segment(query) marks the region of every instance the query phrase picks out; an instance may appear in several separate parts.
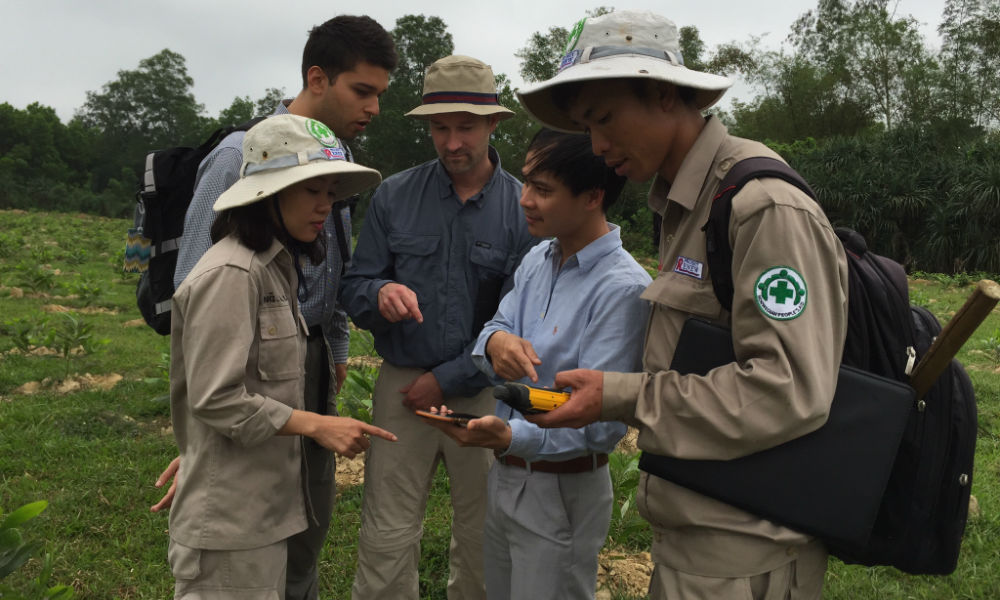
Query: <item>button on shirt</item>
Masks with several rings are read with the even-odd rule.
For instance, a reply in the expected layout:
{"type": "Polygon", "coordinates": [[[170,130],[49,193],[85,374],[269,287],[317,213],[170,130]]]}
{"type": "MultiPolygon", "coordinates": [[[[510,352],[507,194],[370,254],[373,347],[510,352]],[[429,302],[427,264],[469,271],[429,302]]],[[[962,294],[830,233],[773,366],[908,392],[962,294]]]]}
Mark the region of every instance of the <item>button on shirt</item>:
{"type": "MultiPolygon", "coordinates": [[[[216,215],[212,208],[217,198],[239,179],[243,159],[242,146],[245,132],[239,131],[226,136],[199,165],[193,196],[185,217],[184,229],[174,276],[174,284],[176,289],[211,245],[210,231],[216,215]]],[[[326,247],[325,261],[316,266],[304,259],[302,270],[308,292],[300,308],[308,326],[321,325],[335,363],[343,364],[347,362],[349,347],[349,331],[346,313],[336,304],[336,292],[343,267],[340,251],[336,236],[336,219],[341,219],[347,240],[352,236],[349,209],[345,207],[330,212],[323,229],[326,247]]],[[[279,103],[272,115],[289,114],[284,103],[279,103]]],[[[349,147],[342,144],[351,159],[349,147]]]]}
{"type": "MultiPolygon", "coordinates": [[[[619,227],[609,223],[611,230],[570,257],[560,266],[563,256],[556,240],[543,242],[529,252],[516,272],[514,290],[504,297],[495,316],[482,330],[472,352],[473,359],[481,370],[497,380],[485,351],[490,336],[501,330],[529,340],[543,364],[535,366],[540,381],[533,383],[526,377],[519,381],[532,385],[553,386],[556,373],[575,368],[626,371],[638,370],[641,365],[643,336],[650,305],[639,296],[652,279],[622,246],[619,227]]],[[[509,423],[512,433],[511,445],[505,453],[529,460],[564,460],[591,453],[611,452],[626,430],[626,425],[615,421],[594,423],[582,428],[543,429],[525,420],[518,411],[498,400],[495,414],[509,423]]]]}
{"type": "Polygon", "coordinates": [[[495,171],[481,191],[463,203],[454,191],[450,177],[437,159],[387,178],[373,194],[350,268],[343,279],[340,301],[357,326],[372,331],[377,352],[394,366],[429,369],[433,372],[445,396],[468,396],[490,384],[473,363],[468,353],[481,327],[495,313],[498,297],[512,285],[512,275],[521,258],[537,240],[531,236],[518,203],[522,184],[502,169],[496,151],[491,147],[488,152],[495,171]],[[415,292],[423,319],[422,325],[411,319],[393,324],[384,319],[378,309],[378,290],[392,281],[406,286],[415,292]]]}

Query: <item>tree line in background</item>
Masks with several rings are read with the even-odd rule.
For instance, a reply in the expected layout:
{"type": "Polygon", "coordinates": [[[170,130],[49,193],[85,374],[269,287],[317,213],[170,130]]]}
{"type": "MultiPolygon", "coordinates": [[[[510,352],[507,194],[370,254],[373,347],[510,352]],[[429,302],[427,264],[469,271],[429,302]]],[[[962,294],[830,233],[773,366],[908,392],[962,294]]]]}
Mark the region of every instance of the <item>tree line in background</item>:
{"type": "MultiPolygon", "coordinates": [[[[1000,270],[1000,0],[947,0],[938,29],[942,47],[931,48],[912,16],[899,15],[900,3],[887,0],[819,0],[817,6],[801,15],[794,23],[781,50],[765,49],[757,36],[707,49],[696,26],[681,27],[681,47],[686,66],[742,79],[754,90],[752,100],[735,99],[730,110],[713,109],[735,135],[761,140],[772,146],[809,180],[834,224],[851,226],[865,235],[871,248],[918,270],[939,272],[1000,270]]],[[[195,100],[184,57],[166,48],[88,96],[69,123],[62,123],[52,108],[35,103],[22,110],[0,103],[0,208],[78,211],[117,217],[130,217],[143,157],[151,149],[201,142],[214,128],[271,112],[286,91],[270,88],[257,99],[238,97],[214,118],[195,100]]],[[[455,51],[446,23],[439,16],[405,15],[392,28],[400,60],[381,103],[381,114],[352,145],[358,161],[378,169],[386,176],[434,157],[425,123],[402,116],[420,102],[424,69],[432,62],[455,51]]],[[[517,112],[514,118],[501,122],[493,138],[504,168],[517,175],[523,163],[525,146],[537,127],[519,105],[506,73],[496,74],[501,103],[517,112]]],[[[554,76],[569,30],[556,26],[533,34],[515,54],[521,61],[520,76],[529,83],[554,76]]],[[[642,254],[653,254],[651,216],[645,206],[646,186],[630,184],[609,218],[622,225],[626,248],[642,254]]],[[[586,14],[597,15],[614,10],[600,6],[586,14]]],[[[355,216],[363,216],[364,201],[355,216]]]]}

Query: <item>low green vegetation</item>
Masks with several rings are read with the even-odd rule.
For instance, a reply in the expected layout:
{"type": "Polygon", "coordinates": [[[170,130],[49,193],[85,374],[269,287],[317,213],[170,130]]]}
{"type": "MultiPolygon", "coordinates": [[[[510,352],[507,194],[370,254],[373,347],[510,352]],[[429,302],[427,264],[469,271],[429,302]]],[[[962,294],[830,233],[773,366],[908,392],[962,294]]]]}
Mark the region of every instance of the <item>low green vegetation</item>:
{"type": "MultiPolygon", "coordinates": [[[[142,324],[134,302],[135,276],[121,274],[122,252],[127,221],[65,214],[0,211],[0,396],[0,507],[9,510],[43,500],[49,507],[25,524],[24,541],[42,543],[25,563],[1,582],[31,599],[40,579],[72,586],[77,598],[112,599],[167,598],[173,583],[166,562],[167,516],[148,511],[163,493],[152,484],[176,452],[170,424],[167,394],[169,341],[142,324]]],[[[831,558],[824,598],[845,600],[890,598],[941,599],[992,599],[1000,596],[1000,487],[997,478],[1000,462],[1000,311],[995,311],[958,355],[969,371],[978,394],[980,432],[973,490],[979,509],[970,519],[957,572],[949,577],[913,577],[892,569],[849,566],[831,558]]],[[[348,598],[355,564],[362,486],[342,484],[329,537],[321,562],[322,598],[348,598]]],[[[636,510],[637,456],[616,453],[611,462],[615,507],[608,545],[616,554],[635,555],[648,550],[652,536],[636,510]]],[[[450,520],[447,480],[439,472],[433,484],[421,552],[421,598],[445,598],[450,520]]],[[[341,411],[364,418],[370,413],[371,392],[378,365],[369,334],[352,331],[350,376],[340,400],[341,411]]],[[[911,295],[945,322],[961,305],[979,275],[940,276],[923,273],[911,280],[911,295]]],[[[612,581],[612,599],[635,600],[638,596],[625,595],[612,581]]],[[[20,597],[0,590],[0,598],[20,597]]]]}

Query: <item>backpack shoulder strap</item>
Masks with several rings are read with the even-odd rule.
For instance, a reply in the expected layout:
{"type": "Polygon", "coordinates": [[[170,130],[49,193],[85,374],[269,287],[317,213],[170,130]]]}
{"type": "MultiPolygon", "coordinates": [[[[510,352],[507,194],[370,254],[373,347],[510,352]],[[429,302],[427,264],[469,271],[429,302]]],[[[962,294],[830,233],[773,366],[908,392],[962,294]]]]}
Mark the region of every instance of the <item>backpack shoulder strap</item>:
{"type": "Polygon", "coordinates": [[[734,291],[732,276],[732,250],[729,243],[729,230],[733,197],[752,179],[765,178],[776,178],[781,179],[797,187],[815,200],[815,195],[803,178],[793,169],[782,161],[769,157],[751,157],[735,163],[723,178],[713,199],[709,219],[702,228],[706,235],[707,260],[715,294],[719,302],[727,311],[731,311],[734,291]]]}
{"type": "Polygon", "coordinates": [[[334,204],[333,211],[335,212],[334,219],[335,232],[342,263],[341,268],[341,275],[345,274],[350,258],[350,254],[349,243],[343,221],[342,210],[350,207],[350,198],[334,204]]]}

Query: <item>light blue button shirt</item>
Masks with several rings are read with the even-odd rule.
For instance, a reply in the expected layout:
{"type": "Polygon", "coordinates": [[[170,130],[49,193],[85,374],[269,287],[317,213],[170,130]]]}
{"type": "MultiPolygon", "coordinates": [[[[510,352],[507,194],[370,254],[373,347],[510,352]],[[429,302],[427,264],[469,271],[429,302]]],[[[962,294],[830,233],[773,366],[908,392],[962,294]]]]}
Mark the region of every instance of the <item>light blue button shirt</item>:
{"type": "MultiPolygon", "coordinates": [[[[475,364],[494,381],[499,381],[485,353],[486,342],[494,332],[503,331],[522,337],[531,343],[543,364],[535,366],[539,381],[533,384],[528,378],[521,378],[522,383],[552,387],[557,372],[578,368],[627,372],[640,371],[644,333],[650,305],[639,297],[652,279],[622,246],[619,227],[609,223],[610,231],[570,257],[560,266],[562,255],[557,240],[542,242],[528,253],[515,273],[514,289],[504,297],[494,318],[485,325],[471,353],[475,364]]],[[[580,428],[542,429],[524,419],[520,413],[498,400],[495,414],[509,423],[512,431],[512,442],[506,453],[529,460],[564,460],[592,453],[611,452],[627,429],[621,422],[599,422],[580,428]]]]}

